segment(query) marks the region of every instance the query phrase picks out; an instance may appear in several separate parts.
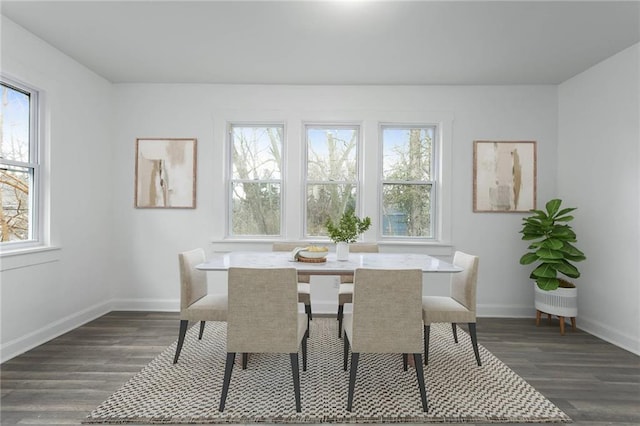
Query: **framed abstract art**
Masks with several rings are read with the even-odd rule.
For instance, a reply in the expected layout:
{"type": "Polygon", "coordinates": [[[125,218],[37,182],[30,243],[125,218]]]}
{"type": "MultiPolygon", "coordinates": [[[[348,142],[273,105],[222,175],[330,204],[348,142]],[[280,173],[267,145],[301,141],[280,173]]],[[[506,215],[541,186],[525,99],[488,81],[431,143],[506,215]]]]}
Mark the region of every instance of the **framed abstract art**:
{"type": "Polygon", "coordinates": [[[536,208],[536,169],[537,165],[535,141],[474,141],[473,170],[473,212],[526,212],[536,208]]]}
{"type": "Polygon", "coordinates": [[[137,138],[136,143],[135,186],[135,208],[196,208],[196,171],[197,139],[153,139],[137,138]]]}

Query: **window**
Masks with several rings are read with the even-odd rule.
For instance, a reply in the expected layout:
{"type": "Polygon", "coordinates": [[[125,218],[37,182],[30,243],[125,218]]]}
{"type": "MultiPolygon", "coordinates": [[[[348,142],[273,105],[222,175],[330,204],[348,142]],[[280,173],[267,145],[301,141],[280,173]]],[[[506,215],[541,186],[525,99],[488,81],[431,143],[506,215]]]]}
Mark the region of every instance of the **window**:
{"type": "Polygon", "coordinates": [[[353,208],[358,212],[358,166],[359,126],[328,126],[306,125],[305,129],[306,139],[306,198],[305,237],[327,236],[325,224],[329,217],[336,222],[347,208],[353,208]]]}
{"type": "Polygon", "coordinates": [[[229,234],[234,237],[251,236],[277,236],[281,234],[282,210],[282,152],[284,136],[284,125],[257,125],[231,124],[229,129],[230,175],[230,199],[229,203],[230,213],[229,234]]]}
{"type": "Polygon", "coordinates": [[[38,179],[39,175],[37,125],[38,99],[37,92],[22,85],[4,78],[0,79],[2,104],[0,110],[0,195],[2,206],[0,214],[0,240],[3,246],[38,242],[42,239],[39,234],[38,193],[38,179]]]}
{"type": "Polygon", "coordinates": [[[381,233],[382,237],[426,239],[434,239],[434,190],[436,186],[434,179],[434,138],[436,134],[436,126],[409,126],[381,125],[382,155],[381,233]]]}

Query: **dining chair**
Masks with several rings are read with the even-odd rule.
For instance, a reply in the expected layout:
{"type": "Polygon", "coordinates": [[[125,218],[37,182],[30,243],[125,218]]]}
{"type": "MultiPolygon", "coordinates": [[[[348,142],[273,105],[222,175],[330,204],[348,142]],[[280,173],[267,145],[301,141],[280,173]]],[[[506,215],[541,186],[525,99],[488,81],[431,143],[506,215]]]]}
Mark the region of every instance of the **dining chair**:
{"type": "MultiPolygon", "coordinates": [[[[313,320],[311,302],[311,297],[310,274],[298,274],[298,298],[299,302],[304,304],[308,319],[309,320],[313,320]]],[[[272,251],[278,252],[285,251],[290,252],[296,248],[308,246],[308,244],[302,242],[298,243],[280,242],[272,244],[272,251]]]]}
{"type": "MultiPolygon", "coordinates": [[[[296,411],[301,412],[298,347],[302,346],[303,371],[306,371],[307,361],[307,315],[298,301],[297,286],[297,274],[295,268],[243,268],[231,267],[228,274],[228,286],[229,308],[227,323],[227,355],[219,411],[224,411],[236,353],[289,353],[295,396],[296,411]]],[[[271,368],[268,364],[263,368],[271,368]]]]}
{"type": "Polygon", "coordinates": [[[206,321],[226,321],[227,315],[227,295],[208,294],[208,289],[206,272],[196,269],[195,266],[205,261],[205,253],[203,249],[200,248],[178,254],[180,281],[180,323],[179,336],[173,363],[176,364],[182,349],[188,327],[189,321],[200,321],[200,327],[198,339],[202,339],[206,321]]]}
{"type": "Polygon", "coordinates": [[[460,272],[451,274],[449,296],[422,296],[422,317],[424,324],[424,339],[425,365],[429,364],[428,359],[430,324],[435,323],[451,323],[455,343],[458,343],[457,330],[457,323],[467,323],[477,364],[481,367],[481,361],[478,348],[476,329],[476,292],[479,257],[456,251],[453,260],[454,265],[464,269],[460,272]]]}
{"type": "Polygon", "coordinates": [[[349,348],[352,348],[347,407],[348,412],[352,410],[356,378],[360,353],[403,353],[404,371],[407,371],[407,354],[413,354],[416,372],[423,410],[427,413],[427,398],[422,363],[422,319],[421,315],[422,271],[418,269],[409,269],[401,270],[360,268],[355,270],[353,299],[352,304],[352,312],[344,313],[344,337],[343,368],[347,370],[349,348]]]}
{"type": "MultiPolygon", "coordinates": [[[[354,285],[353,282],[353,275],[344,275],[340,277],[341,281],[339,285],[338,296],[338,309],[337,318],[339,322],[338,327],[338,337],[342,338],[342,329],[344,306],[345,303],[352,303],[352,298],[354,285]]],[[[350,253],[375,253],[379,252],[378,244],[366,243],[349,244],[349,249],[350,253]]]]}

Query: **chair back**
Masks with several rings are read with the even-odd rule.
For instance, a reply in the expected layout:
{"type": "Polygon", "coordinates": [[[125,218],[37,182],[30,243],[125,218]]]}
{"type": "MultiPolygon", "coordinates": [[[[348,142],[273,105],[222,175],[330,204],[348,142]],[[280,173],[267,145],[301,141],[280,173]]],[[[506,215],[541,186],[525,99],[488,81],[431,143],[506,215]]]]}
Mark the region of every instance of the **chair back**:
{"type": "Polygon", "coordinates": [[[456,250],[453,260],[454,265],[463,268],[463,271],[451,274],[450,289],[450,296],[458,302],[466,307],[470,311],[476,313],[476,292],[479,258],[456,250]]]}
{"type": "Polygon", "coordinates": [[[206,295],[208,291],[206,272],[195,268],[195,266],[205,261],[205,251],[201,248],[183,252],[178,255],[179,260],[180,282],[181,287],[180,302],[180,308],[182,312],[189,306],[206,295]]]}
{"type": "MultiPolygon", "coordinates": [[[[353,243],[349,245],[349,249],[350,253],[378,253],[379,249],[378,244],[372,243],[353,243]]],[[[349,275],[342,275],[340,278],[342,283],[353,283],[353,276],[349,275]]]]}
{"type": "MultiPolygon", "coordinates": [[[[231,267],[228,274],[227,352],[246,353],[296,353],[300,342],[299,336],[298,309],[298,288],[295,268],[241,268],[231,267]]],[[[306,319],[304,325],[306,330],[306,319]]]]}
{"type": "Polygon", "coordinates": [[[400,353],[418,353],[422,351],[423,326],[422,321],[422,271],[417,269],[399,270],[359,268],[354,273],[353,318],[352,335],[350,339],[353,352],[400,353]]]}
{"type": "MultiPolygon", "coordinates": [[[[272,251],[276,252],[280,252],[285,251],[289,252],[293,251],[296,247],[305,247],[310,244],[303,242],[277,242],[272,244],[272,251]]],[[[298,282],[305,283],[310,283],[310,274],[298,274],[298,282]]]]}

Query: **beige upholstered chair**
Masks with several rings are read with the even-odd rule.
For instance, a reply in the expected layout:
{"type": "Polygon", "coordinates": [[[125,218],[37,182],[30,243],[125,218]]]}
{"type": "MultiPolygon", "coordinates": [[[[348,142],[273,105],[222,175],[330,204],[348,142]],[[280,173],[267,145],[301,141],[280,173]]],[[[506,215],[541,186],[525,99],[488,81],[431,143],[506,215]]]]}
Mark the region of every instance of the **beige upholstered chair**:
{"type": "Polygon", "coordinates": [[[295,268],[233,268],[229,268],[228,279],[229,310],[227,324],[227,356],[219,411],[224,411],[225,403],[228,391],[236,353],[289,353],[291,364],[297,412],[301,411],[298,349],[302,341],[303,371],[306,371],[307,351],[307,316],[298,300],[297,287],[297,274],[295,268]]]}
{"type": "Polygon", "coordinates": [[[180,297],[180,324],[179,337],[173,364],[177,363],[184,341],[189,321],[200,321],[199,340],[202,337],[206,321],[226,321],[227,313],[227,296],[208,294],[206,271],[196,270],[195,266],[205,261],[205,251],[200,248],[178,254],[181,290],[180,297]]]}
{"type": "Polygon", "coordinates": [[[430,324],[435,323],[451,323],[455,342],[458,343],[456,323],[467,323],[477,364],[481,367],[481,362],[478,348],[476,330],[476,288],[479,258],[462,252],[458,251],[454,255],[453,264],[464,269],[460,272],[451,274],[450,291],[450,296],[426,296],[422,298],[422,314],[424,325],[424,340],[425,366],[428,362],[430,324]]]}
{"type": "MultiPolygon", "coordinates": [[[[310,275],[306,274],[298,274],[298,299],[300,303],[304,303],[306,312],[309,320],[313,319],[312,315],[311,300],[310,275]]],[[[272,247],[272,251],[285,251],[289,252],[298,247],[305,247],[309,244],[303,242],[295,243],[286,243],[274,243],[272,247]]]]}
{"type": "MultiPolygon", "coordinates": [[[[337,318],[339,322],[338,329],[338,336],[342,338],[342,325],[344,306],[345,303],[352,303],[352,298],[354,285],[353,284],[353,276],[349,275],[340,276],[341,282],[339,286],[338,297],[338,309],[337,318]]],[[[369,243],[358,243],[354,244],[350,244],[349,247],[350,253],[375,253],[379,252],[378,245],[369,243]]]]}
{"type": "Polygon", "coordinates": [[[398,270],[389,270],[360,268],[355,271],[354,278],[353,311],[344,314],[344,347],[343,364],[346,372],[349,346],[352,350],[347,410],[351,412],[359,357],[360,353],[403,353],[404,369],[407,370],[407,354],[413,354],[423,409],[427,412],[427,401],[422,362],[422,320],[421,315],[422,271],[418,269],[398,270]]]}

